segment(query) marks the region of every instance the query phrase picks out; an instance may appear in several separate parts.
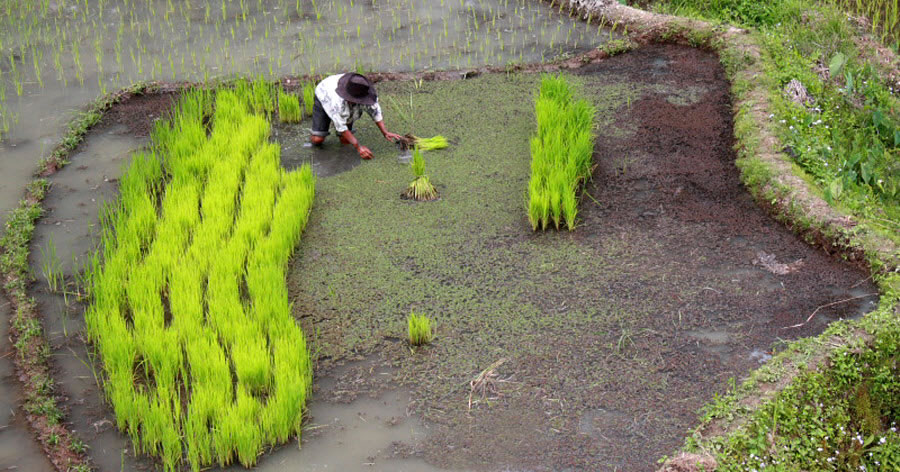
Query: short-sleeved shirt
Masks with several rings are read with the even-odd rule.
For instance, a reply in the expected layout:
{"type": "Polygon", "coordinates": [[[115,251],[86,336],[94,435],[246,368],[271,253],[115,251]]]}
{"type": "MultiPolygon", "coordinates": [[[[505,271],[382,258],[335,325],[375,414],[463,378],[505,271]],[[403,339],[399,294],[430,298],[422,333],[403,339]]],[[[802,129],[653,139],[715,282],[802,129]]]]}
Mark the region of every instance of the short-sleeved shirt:
{"type": "Polygon", "coordinates": [[[373,120],[377,122],[383,120],[381,108],[378,102],[370,106],[350,102],[344,99],[337,94],[337,89],[338,81],[345,74],[339,74],[327,77],[318,84],[315,90],[315,94],[327,114],[334,124],[337,132],[342,133],[360,117],[364,111],[371,116],[373,120]]]}

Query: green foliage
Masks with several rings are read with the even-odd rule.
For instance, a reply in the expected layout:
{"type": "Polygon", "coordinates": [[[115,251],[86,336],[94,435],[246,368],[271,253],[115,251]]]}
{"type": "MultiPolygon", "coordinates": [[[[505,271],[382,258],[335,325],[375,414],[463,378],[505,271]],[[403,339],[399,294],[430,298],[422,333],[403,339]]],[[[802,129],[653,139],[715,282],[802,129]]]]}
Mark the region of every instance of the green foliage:
{"type": "Polygon", "coordinates": [[[563,222],[570,230],[574,229],[577,212],[577,191],[580,183],[590,176],[594,141],[592,129],[595,110],[586,100],[573,101],[572,86],[562,77],[547,76],[542,79],[539,96],[535,105],[537,118],[537,132],[531,141],[532,164],[528,193],[528,213],[533,229],[546,228],[552,220],[557,229],[563,222]]]}
{"type": "Polygon", "coordinates": [[[846,11],[860,14],[866,17],[870,20],[871,32],[885,44],[894,47],[895,51],[900,47],[900,3],[896,0],[832,0],[846,11]]]}
{"type": "Polygon", "coordinates": [[[679,15],[688,16],[702,16],[742,26],[750,27],[771,26],[787,20],[791,14],[799,14],[798,0],[784,0],[780,2],[763,2],[755,0],[670,0],[664,4],[667,10],[679,15]]]}
{"type": "Polygon", "coordinates": [[[105,391],[115,413],[117,426],[131,436],[136,451],[159,457],[165,470],[178,470],[185,460],[194,471],[215,463],[225,467],[235,459],[249,467],[265,447],[300,433],[300,420],[311,381],[311,363],[303,335],[291,315],[285,281],[286,264],[305,226],[314,195],[314,178],[308,165],[295,172],[284,172],[279,163],[279,145],[268,142],[269,124],[265,118],[274,108],[272,85],[239,81],[232,90],[184,92],[170,120],[155,125],[150,150],[136,153],[120,182],[120,200],[101,211],[101,248],[88,275],[91,303],[85,315],[88,335],[103,361],[105,391]],[[210,117],[213,129],[208,134],[206,123],[210,117]]]}
{"type": "MultiPolygon", "coordinates": [[[[886,232],[896,233],[900,219],[900,105],[895,84],[887,84],[861,54],[853,38],[856,32],[845,13],[833,5],[802,0],[768,3],[735,0],[706,2],[691,0],[673,0],[664,4],[668,11],[692,12],[711,19],[761,27],[760,35],[774,113],[771,117],[788,154],[816,183],[829,203],[842,206],[874,225],[883,227],[886,232]],[[791,80],[800,81],[810,97],[806,103],[793,102],[783,90],[791,80]]],[[[869,2],[840,3],[848,7],[870,9],[869,2]]]]}
{"type": "Polygon", "coordinates": [[[430,319],[426,315],[422,314],[417,314],[413,310],[408,317],[408,335],[410,344],[414,346],[419,346],[425,344],[430,343],[433,338],[430,319]]]}
{"type": "Polygon", "coordinates": [[[720,442],[719,471],[746,471],[748,466],[762,470],[761,464],[779,464],[778,470],[896,470],[900,465],[900,435],[897,422],[900,414],[900,329],[894,325],[879,333],[870,349],[843,348],[830,355],[830,369],[805,372],[783,391],[756,412],[749,423],[740,432],[720,442]]]}
{"type": "Polygon", "coordinates": [[[281,90],[278,95],[278,100],[279,118],[281,122],[290,123],[296,123],[300,121],[302,117],[302,109],[300,105],[299,97],[281,90]]]}
{"type": "Polygon", "coordinates": [[[310,82],[305,84],[304,85],[302,90],[303,98],[303,103],[305,107],[307,117],[312,115],[314,105],[315,95],[315,84],[310,82]]]}

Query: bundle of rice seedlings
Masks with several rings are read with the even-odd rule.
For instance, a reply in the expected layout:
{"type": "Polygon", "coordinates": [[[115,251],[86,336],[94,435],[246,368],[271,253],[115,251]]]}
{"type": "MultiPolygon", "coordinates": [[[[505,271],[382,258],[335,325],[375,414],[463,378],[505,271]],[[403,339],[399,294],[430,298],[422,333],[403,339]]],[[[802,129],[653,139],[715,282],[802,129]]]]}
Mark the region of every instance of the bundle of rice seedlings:
{"type": "Polygon", "coordinates": [[[414,141],[415,147],[423,151],[426,151],[442,149],[448,147],[448,143],[446,138],[440,135],[429,138],[414,137],[414,141]]]}
{"type": "Polygon", "coordinates": [[[303,85],[303,103],[306,110],[307,116],[312,116],[313,109],[315,96],[315,83],[310,82],[303,85]]]}
{"type": "Polygon", "coordinates": [[[411,168],[415,178],[405,191],[401,196],[407,199],[412,199],[418,201],[430,201],[438,198],[438,194],[436,190],[425,173],[425,162],[418,148],[415,148],[413,152],[413,159],[411,163],[411,168]]]}
{"type": "Polygon", "coordinates": [[[418,346],[429,343],[433,338],[430,321],[428,317],[423,314],[418,314],[412,311],[408,318],[408,331],[409,341],[411,345],[418,346]]]}
{"type": "Polygon", "coordinates": [[[281,90],[278,96],[278,100],[279,118],[281,122],[290,123],[296,123],[300,121],[302,116],[302,111],[299,98],[295,95],[287,93],[281,90]]]}
{"type": "Polygon", "coordinates": [[[573,101],[572,87],[561,77],[546,76],[541,80],[540,93],[535,105],[537,132],[531,141],[532,173],[528,189],[528,200],[527,207],[529,220],[534,230],[547,228],[552,222],[558,230],[563,224],[570,230],[575,229],[578,198],[576,194],[582,182],[590,177],[594,139],[592,129],[595,110],[586,100],[573,101]]]}

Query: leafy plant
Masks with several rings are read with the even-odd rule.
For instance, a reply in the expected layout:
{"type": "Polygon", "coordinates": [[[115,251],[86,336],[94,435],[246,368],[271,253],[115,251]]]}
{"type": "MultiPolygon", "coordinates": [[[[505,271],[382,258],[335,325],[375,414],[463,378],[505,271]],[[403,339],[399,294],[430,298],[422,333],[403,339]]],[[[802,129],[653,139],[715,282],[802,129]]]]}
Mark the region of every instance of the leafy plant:
{"type": "Polygon", "coordinates": [[[432,342],[433,336],[430,319],[425,314],[418,314],[412,311],[408,318],[408,336],[410,344],[414,346],[418,346],[432,342]]]}

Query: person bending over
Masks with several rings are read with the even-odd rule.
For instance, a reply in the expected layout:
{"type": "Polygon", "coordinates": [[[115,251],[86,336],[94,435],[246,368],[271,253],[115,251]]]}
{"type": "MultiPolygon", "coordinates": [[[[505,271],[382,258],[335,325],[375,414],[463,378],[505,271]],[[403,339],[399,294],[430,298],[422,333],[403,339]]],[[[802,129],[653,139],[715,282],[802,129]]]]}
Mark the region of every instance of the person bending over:
{"type": "Polygon", "coordinates": [[[352,132],[353,123],[365,112],[372,118],[385,138],[392,142],[401,139],[400,135],[388,131],[385,126],[381,108],[378,102],[374,84],[365,76],[354,73],[328,76],[316,85],[312,121],[312,134],[309,142],[320,147],[329,133],[329,127],[333,123],[342,143],[353,145],[362,159],[370,159],[374,157],[370,149],[360,144],[352,132]]]}

